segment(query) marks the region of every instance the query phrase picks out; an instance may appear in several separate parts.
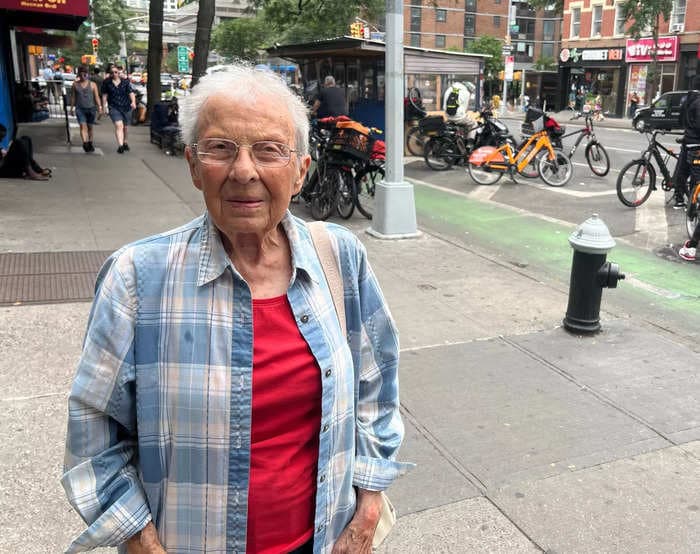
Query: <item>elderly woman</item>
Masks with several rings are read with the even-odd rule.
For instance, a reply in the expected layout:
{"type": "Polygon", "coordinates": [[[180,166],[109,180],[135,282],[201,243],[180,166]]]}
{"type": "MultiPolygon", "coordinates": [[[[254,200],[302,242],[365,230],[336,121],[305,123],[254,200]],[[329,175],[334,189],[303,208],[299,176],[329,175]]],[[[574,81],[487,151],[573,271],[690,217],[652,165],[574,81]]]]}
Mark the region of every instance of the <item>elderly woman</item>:
{"type": "Polygon", "coordinates": [[[179,228],[124,247],[110,257],[100,273],[84,346],[71,394],[64,487],[72,504],[89,525],[68,550],[74,552],[99,546],[124,544],[127,552],[181,552],[322,553],[369,552],[381,508],[381,494],[408,466],[395,460],[403,434],[398,395],[398,343],[395,327],[361,243],[348,231],[330,224],[327,229],[342,272],[347,335],[341,330],[328,286],[305,224],[288,212],[289,199],[299,191],[309,166],[307,113],[301,101],[272,73],[236,66],[203,78],[183,104],[185,151],[194,186],[202,191],[207,209],[203,216],[179,228]]]}

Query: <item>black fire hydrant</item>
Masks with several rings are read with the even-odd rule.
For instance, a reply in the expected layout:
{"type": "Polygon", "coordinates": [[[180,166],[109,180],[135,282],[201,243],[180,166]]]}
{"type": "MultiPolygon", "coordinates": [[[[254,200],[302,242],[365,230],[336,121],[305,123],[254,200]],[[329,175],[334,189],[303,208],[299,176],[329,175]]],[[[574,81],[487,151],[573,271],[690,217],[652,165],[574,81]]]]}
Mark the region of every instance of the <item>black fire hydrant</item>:
{"type": "Polygon", "coordinates": [[[616,244],[607,227],[597,214],[593,214],[570,235],[569,242],[574,251],[571,273],[568,305],[563,324],[566,329],[575,333],[594,333],[600,330],[599,314],[603,288],[616,288],[618,280],[624,279],[625,275],[621,273],[618,264],[606,261],[607,254],[616,244]]]}

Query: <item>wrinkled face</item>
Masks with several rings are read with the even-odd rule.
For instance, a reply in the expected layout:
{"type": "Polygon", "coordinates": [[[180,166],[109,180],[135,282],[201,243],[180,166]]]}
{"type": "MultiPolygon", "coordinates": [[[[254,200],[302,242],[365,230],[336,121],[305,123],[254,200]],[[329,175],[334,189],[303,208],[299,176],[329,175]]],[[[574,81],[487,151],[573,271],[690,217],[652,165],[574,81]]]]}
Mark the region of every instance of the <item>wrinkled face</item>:
{"type": "MultiPolygon", "coordinates": [[[[292,196],[299,192],[310,163],[309,155],[300,158],[294,151],[288,165],[281,167],[267,167],[256,165],[248,148],[241,148],[236,159],[227,165],[208,165],[201,162],[189,145],[185,152],[195,187],[202,191],[207,208],[216,227],[229,239],[238,234],[253,234],[261,238],[276,228],[288,207],[292,196]]],[[[223,95],[216,95],[209,99],[201,110],[198,121],[197,140],[216,138],[228,139],[243,145],[249,145],[262,140],[274,141],[288,145],[295,150],[293,123],[290,115],[272,98],[260,98],[254,101],[242,102],[230,99],[223,95]]]]}

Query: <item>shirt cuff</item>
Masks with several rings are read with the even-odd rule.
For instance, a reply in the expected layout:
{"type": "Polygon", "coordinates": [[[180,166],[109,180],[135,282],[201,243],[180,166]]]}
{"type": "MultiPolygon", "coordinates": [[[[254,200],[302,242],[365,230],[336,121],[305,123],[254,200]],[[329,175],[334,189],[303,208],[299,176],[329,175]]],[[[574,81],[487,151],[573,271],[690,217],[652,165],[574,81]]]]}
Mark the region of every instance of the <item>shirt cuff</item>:
{"type": "Polygon", "coordinates": [[[365,456],[356,456],[353,479],[353,485],[363,489],[375,491],[384,491],[399,477],[415,467],[415,464],[406,462],[399,462],[391,460],[379,458],[372,458],[365,456]]]}

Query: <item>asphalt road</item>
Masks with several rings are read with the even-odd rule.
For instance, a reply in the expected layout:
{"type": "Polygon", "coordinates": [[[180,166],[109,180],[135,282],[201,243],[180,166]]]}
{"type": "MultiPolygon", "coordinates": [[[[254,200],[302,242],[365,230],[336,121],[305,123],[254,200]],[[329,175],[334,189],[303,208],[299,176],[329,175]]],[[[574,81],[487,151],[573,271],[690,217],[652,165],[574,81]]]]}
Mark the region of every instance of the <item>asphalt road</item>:
{"type": "MultiPolygon", "coordinates": [[[[631,160],[639,157],[648,144],[646,136],[631,129],[614,129],[597,127],[596,132],[599,142],[604,145],[611,159],[611,169],[606,177],[598,177],[590,171],[584,156],[586,141],[582,141],[574,155],[574,175],[566,186],[559,188],[549,187],[538,179],[530,180],[519,177],[515,183],[505,176],[496,185],[484,186],[475,184],[463,168],[454,168],[448,171],[438,172],[429,169],[422,160],[417,158],[406,165],[405,176],[430,186],[444,187],[461,192],[474,199],[491,201],[523,209],[536,215],[575,224],[581,223],[593,213],[597,213],[605,221],[614,237],[623,239],[638,247],[657,253],[666,254],[687,239],[683,210],[674,210],[664,205],[664,195],[661,189],[653,193],[645,205],[636,209],[626,207],[618,200],[616,192],[616,182],[621,168],[631,160]]],[[[674,136],[668,135],[661,142],[678,150],[674,136]]],[[[573,122],[560,121],[567,129],[567,134],[580,127],[573,122]]],[[[576,136],[564,139],[564,149],[567,153],[576,139],[576,136]]],[[[517,137],[517,122],[508,122],[517,137]]]]}

